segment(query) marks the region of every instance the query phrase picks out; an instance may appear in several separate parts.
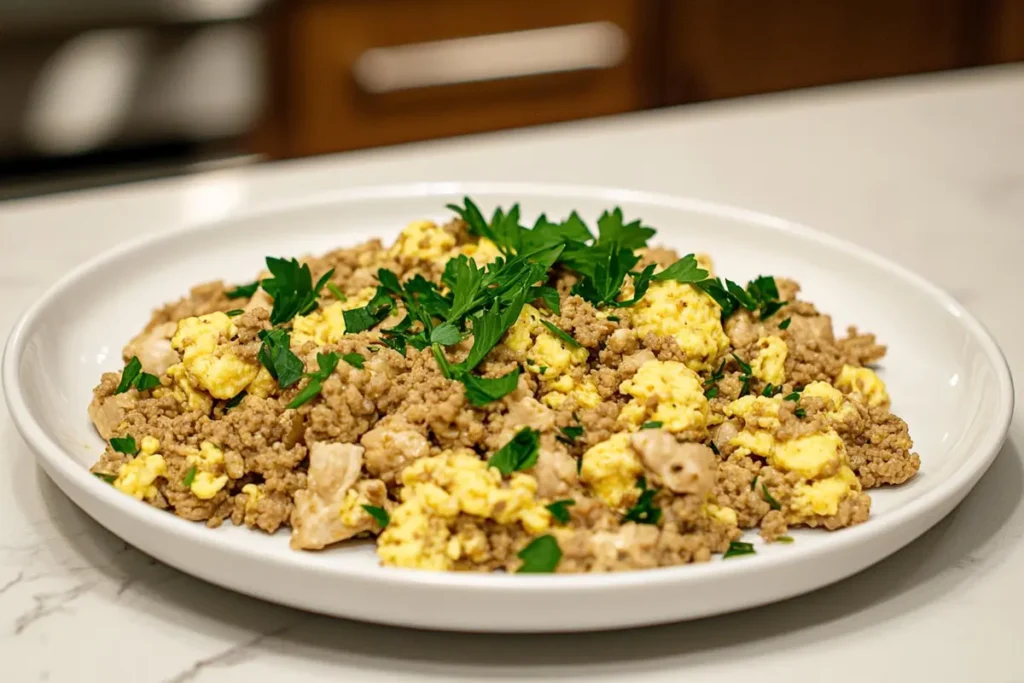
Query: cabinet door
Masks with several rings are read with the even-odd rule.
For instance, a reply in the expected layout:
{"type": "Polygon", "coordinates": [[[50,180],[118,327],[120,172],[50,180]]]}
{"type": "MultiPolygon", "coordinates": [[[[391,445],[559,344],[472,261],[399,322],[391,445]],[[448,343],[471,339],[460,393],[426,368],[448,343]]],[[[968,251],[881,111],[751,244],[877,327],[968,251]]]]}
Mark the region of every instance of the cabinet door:
{"type": "Polygon", "coordinates": [[[978,17],[972,0],[667,0],[667,66],[666,85],[670,101],[678,102],[713,99],[841,82],[970,66],[978,61],[978,17]]]}
{"type": "Polygon", "coordinates": [[[643,6],[647,0],[546,0],[542,2],[507,0],[306,0],[292,4],[287,31],[287,65],[283,99],[289,109],[287,155],[313,154],[616,113],[642,108],[651,100],[643,75],[648,74],[643,6]]]}

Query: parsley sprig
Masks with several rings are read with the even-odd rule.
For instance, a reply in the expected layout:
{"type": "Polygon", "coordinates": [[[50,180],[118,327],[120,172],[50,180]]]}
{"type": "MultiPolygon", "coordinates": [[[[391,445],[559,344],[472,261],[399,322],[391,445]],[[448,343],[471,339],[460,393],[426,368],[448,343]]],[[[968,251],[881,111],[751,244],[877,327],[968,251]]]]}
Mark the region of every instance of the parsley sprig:
{"type": "Polygon", "coordinates": [[[267,257],[266,264],[273,277],[264,279],[261,284],[263,288],[273,299],[273,305],[270,315],[270,323],[275,326],[289,321],[298,315],[304,315],[316,309],[320,291],[333,275],[333,268],[325,273],[314,285],[308,264],[300,264],[298,260],[267,257]]]}
{"type": "Polygon", "coordinates": [[[752,543],[733,541],[731,541],[729,547],[723,555],[723,559],[727,559],[738,556],[756,554],[756,551],[752,543]]]}
{"type": "Polygon", "coordinates": [[[382,507],[364,504],[361,507],[371,516],[382,530],[386,528],[390,521],[389,513],[382,507]]]}
{"type": "Polygon", "coordinates": [[[568,507],[575,505],[575,499],[563,499],[551,503],[545,506],[546,508],[557,521],[563,524],[569,523],[571,516],[568,507]]]}

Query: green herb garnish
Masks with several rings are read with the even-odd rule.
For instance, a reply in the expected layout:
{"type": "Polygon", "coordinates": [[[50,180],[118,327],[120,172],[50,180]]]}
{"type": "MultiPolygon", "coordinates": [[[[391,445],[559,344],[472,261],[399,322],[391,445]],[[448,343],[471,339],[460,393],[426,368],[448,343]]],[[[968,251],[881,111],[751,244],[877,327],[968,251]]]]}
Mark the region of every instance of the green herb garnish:
{"type": "Polygon", "coordinates": [[[136,388],[139,392],[149,390],[161,385],[158,377],[149,373],[143,372],[141,362],[137,356],[133,356],[123,369],[120,381],[114,393],[119,394],[127,392],[132,388],[136,388]]]}
{"type": "Polygon", "coordinates": [[[751,365],[743,360],[734,352],[732,356],[740,367],[742,384],[739,396],[742,397],[748,394],[750,384],[753,378],[751,365]]]}
{"type": "Polygon", "coordinates": [[[620,318],[614,315],[610,315],[605,318],[609,321],[614,322],[619,322],[620,318]]]}
{"type": "Polygon", "coordinates": [[[759,477],[759,475],[755,475],[750,485],[750,490],[752,491],[756,489],[756,487],[759,477]]]}
{"type": "Polygon", "coordinates": [[[584,434],[584,429],[582,425],[566,426],[559,429],[560,434],[556,436],[557,440],[568,445],[572,445],[584,434]]]}
{"type": "Polygon", "coordinates": [[[806,413],[805,409],[801,408],[796,408],[798,409],[794,410],[794,415],[798,418],[802,419],[806,417],[806,413]]]}
{"type": "Polygon", "coordinates": [[[192,465],[187,472],[182,482],[185,488],[191,487],[197,473],[197,467],[194,465],[192,465]]]}
{"type": "Polygon", "coordinates": [[[794,542],[794,540],[791,536],[785,535],[784,536],[780,536],[775,539],[776,542],[784,543],[788,544],[794,542]]]}
{"type": "Polygon", "coordinates": [[[117,437],[110,439],[110,444],[113,450],[116,452],[131,456],[135,456],[140,450],[134,438],[130,435],[122,438],[117,438],[117,437]]]}
{"type": "Polygon", "coordinates": [[[786,318],[778,325],[779,329],[784,330],[788,329],[791,323],[791,318],[786,318]]]}
{"type": "Polygon", "coordinates": [[[547,329],[564,342],[571,348],[582,348],[582,345],[573,337],[552,323],[546,320],[541,320],[541,322],[547,329]]]}
{"type": "Polygon", "coordinates": [[[327,282],[325,286],[328,290],[338,301],[343,302],[347,301],[346,295],[332,282],[327,282]]]}
{"type": "Polygon", "coordinates": [[[273,277],[262,280],[262,287],[273,299],[273,305],[270,315],[270,321],[273,326],[287,322],[298,315],[304,315],[316,309],[320,291],[333,274],[333,268],[325,273],[314,285],[308,264],[300,264],[298,260],[267,257],[266,264],[273,277]]]}
{"type": "Polygon", "coordinates": [[[630,521],[642,524],[657,524],[661,516],[662,510],[654,505],[654,497],[659,491],[656,489],[647,488],[646,478],[642,476],[637,479],[637,486],[642,492],[637,502],[624,516],[624,521],[630,521]]]}
{"type": "Polygon", "coordinates": [[[526,427],[516,433],[510,441],[492,455],[487,464],[499,470],[503,476],[508,476],[513,472],[529,469],[535,465],[538,457],[539,441],[540,434],[537,430],[526,427]]]}
{"type": "Polygon", "coordinates": [[[772,510],[781,510],[781,505],[770,493],[768,489],[766,484],[762,482],[761,486],[764,499],[769,505],[772,510]]]}
{"type": "Polygon", "coordinates": [[[517,569],[517,573],[553,573],[563,555],[556,540],[552,535],[546,534],[536,538],[516,554],[522,561],[522,565],[517,569]]]}
{"type": "Polygon", "coordinates": [[[290,334],[285,329],[261,330],[258,335],[262,342],[258,354],[259,361],[277,381],[281,389],[287,388],[299,381],[304,370],[304,363],[290,349],[290,334]]]}
{"type": "Polygon", "coordinates": [[[94,472],[93,476],[109,484],[113,484],[116,479],[116,475],[106,473],[94,472]]]}
{"type": "Polygon", "coordinates": [[[722,361],[719,367],[711,373],[710,377],[703,383],[705,397],[709,399],[716,397],[719,393],[717,382],[721,381],[724,377],[724,370],[727,360],[728,359],[722,361]]]}
{"type": "Polygon", "coordinates": [[[287,409],[295,409],[306,403],[320,393],[322,389],[322,384],[335,370],[340,358],[337,353],[332,352],[327,354],[317,353],[317,362],[320,370],[310,373],[304,373],[311,380],[287,405],[287,409]]]}
{"type": "Polygon", "coordinates": [[[782,399],[785,401],[791,401],[795,402],[799,401],[801,397],[801,393],[797,391],[794,391],[787,395],[782,399]]]}
{"type": "Polygon", "coordinates": [[[244,390],[238,394],[225,402],[224,406],[226,410],[230,410],[240,404],[247,394],[248,393],[244,390]]]}
{"type": "Polygon", "coordinates": [[[575,499],[566,499],[553,502],[545,507],[557,521],[563,524],[569,523],[571,516],[568,510],[569,506],[575,505],[575,499]]]}
{"type": "Polygon", "coordinates": [[[364,369],[365,357],[358,353],[345,353],[340,358],[350,365],[360,370],[364,369]]]}
{"type": "Polygon", "coordinates": [[[381,507],[364,504],[361,506],[375,521],[382,530],[386,528],[390,521],[390,517],[387,511],[381,507]]]}
{"type": "Polygon", "coordinates": [[[251,298],[259,288],[260,283],[257,281],[245,285],[241,285],[225,292],[226,296],[231,299],[244,298],[251,298]]]}
{"type": "Polygon", "coordinates": [[[745,555],[757,554],[752,543],[734,541],[730,543],[728,550],[723,555],[723,559],[745,555]]]}
{"type": "Polygon", "coordinates": [[[659,429],[663,427],[663,421],[649,421],[642,424],[641,427],[642,430],[651,429],[659,429]]]}
{"type": "Polygon", "coordinates": [[[718,447],[714,441],[710,441],[709,446],[712,451],[715,455],[719,456],[722,454],[721,453],[718,447]]]}
{"type": "Polygon", "coordinates": [[[226,315],[230,317],[236,317],[245,313],[244,309],[233,309],[226,312],[226,315]]]}

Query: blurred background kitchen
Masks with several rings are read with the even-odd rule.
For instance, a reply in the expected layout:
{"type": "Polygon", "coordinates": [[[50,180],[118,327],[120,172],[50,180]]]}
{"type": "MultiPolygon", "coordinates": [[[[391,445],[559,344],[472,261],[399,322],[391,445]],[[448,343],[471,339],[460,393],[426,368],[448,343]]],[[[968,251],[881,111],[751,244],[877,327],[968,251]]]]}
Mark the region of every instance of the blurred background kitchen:
{"type": "Polygon", "coordinates": [[[1024,60],[1024,0],[0,0],[0,199],[184,173],[214,167],[337,152],[792,89],[1024,60]]]}

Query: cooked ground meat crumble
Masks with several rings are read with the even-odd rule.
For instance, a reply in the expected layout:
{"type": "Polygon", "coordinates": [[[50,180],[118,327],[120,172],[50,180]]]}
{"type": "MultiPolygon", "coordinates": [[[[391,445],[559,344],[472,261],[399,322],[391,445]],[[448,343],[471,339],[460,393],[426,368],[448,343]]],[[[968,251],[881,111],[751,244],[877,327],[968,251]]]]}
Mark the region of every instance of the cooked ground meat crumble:
{"type": "Polygon", "coordinates": [[[871,368],[887,351],[873,336],[852,328],[837,338],[829,316],[800,298],[797,282],[762,277],[743,288],[716,287],[710,258],[644,246],[653,231],[620,221],[589,240],[571,220],[508,233],[504,213],[482,223],[467,211],[444,226],[417,220],[389,248],[376,241],[294,261],[268,259],[268,268],[248,287],[209,282],[155,311],[148,325],[124,347],[125,370],[102,375],[88,413],[108,447],[91,471],[121,491],[181,517],[216,527],[225,521],[270,533],[286,527],[296,550],[317,550],[356,537],[375,537],[382,565],[438,570],[603,572],[708,561],[754,528],[770,543],[797,526],[837,530],[869,519],[872,487],[905,483],[921,466],[905,422],[891,412],[886,387],[871,368]],[[625,260],[619,278],[591,265],[594,254],[625,260]],[[521,295],[505,291],[510,280],[523,283],[521,295]]]}

